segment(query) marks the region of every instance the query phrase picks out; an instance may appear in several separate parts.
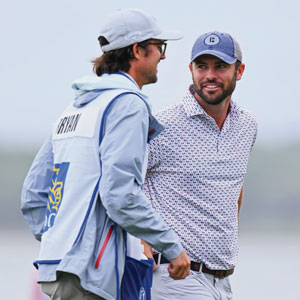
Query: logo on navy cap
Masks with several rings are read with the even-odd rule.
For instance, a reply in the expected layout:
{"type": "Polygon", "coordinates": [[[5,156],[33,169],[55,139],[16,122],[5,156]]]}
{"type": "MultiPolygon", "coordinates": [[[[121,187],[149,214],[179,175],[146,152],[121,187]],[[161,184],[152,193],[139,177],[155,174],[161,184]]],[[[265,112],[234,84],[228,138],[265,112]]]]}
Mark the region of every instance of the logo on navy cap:
{"type": "Polygon", "coordinates": [[[208,36],[207,36],[204,41],[205,44],[209,46],[215,45],[219,44],[220,40],[220,39],[217,35],[213,34],[212,34],[208,36]]]}

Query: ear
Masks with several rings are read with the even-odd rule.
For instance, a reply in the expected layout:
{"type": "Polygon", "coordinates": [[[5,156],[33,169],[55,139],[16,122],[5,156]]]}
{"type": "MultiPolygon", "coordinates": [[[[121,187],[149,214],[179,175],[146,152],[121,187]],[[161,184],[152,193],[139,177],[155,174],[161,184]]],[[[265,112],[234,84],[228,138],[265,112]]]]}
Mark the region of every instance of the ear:
{"type": "Polygon", "coordinates": [[[241,64],[237,70],[236,80],[240,80],[242,77],[243,73],[245,69],[245,64],[241,63],[241,64]]]}
{"type": "Polygon", "coordinates": [[[142,48],[138,46],[138,43],[134,43],[136,44],[133,44],[132,53],[134,58],[139,59],[141,56],[142,48]]]}
{"type": "Polygon", "coordinates": [[[192,73],[192,63],[190,63],[189,65],[189,69],[192,73]]]}

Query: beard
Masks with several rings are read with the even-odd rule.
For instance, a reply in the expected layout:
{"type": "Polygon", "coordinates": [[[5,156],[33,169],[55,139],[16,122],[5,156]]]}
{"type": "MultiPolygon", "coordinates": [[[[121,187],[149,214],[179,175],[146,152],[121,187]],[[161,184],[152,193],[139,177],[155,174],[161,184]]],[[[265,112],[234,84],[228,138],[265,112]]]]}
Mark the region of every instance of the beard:
{"type": "Polygon", "coordinates": [[[153,70],[155,69],[144,69],[142,75],[143,79],[143,83],[144,85],[156,83],[158,81],[157,70],[158,69],[153,70]]]}
{"type": "Polygon", "coordinates": [[[224,84],[221,82],[216,81],[218,80],[208,80],[204,82],[200,83],[200,87],[199,89],[193,78],[193,88],[200,98],[208,104],[213,105],[217,105],[223,102],[226,98],[232,94],[235,89],[236,83],[236,72],[231,81],[226,89],[224,89],[224,84]],[[222,93],[219,95],[214,95],[214,92],[208,92],[209,95],[204,94],[203,89],[205,85],[210,83],[212,84],[214,83],[219,85],[222,89],[222,93]]]}
{"type": "Polygon", "coordinates": [[[152,84],[157,82],[158,80],[157,74],[150,74],[148,77],[148,84],[152,84]]]}

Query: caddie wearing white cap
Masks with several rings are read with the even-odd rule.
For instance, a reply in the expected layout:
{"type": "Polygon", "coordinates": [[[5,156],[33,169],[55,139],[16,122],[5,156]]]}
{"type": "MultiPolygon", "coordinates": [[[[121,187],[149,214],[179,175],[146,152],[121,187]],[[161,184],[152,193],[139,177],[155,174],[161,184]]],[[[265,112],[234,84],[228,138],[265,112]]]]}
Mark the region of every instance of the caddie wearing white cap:
{"type": "Polygon", "coordinates": [[[232,300],[230,277],[237,263],[238,251],[238,223],[243,191],[243,185],[249,156],[256,138],[257,127],[256,120],[252,113],[240,107],[232,98],[237,81],[241,79],[245,68],[240,47],[234,38],[229,33],[209,32],[200,36],[194,43],[189,67],[192,75],[192,82],[181,102],[160,111],[155,117],[166,126],[163,133],[149,143],[149,158],[148,169],[144,187],[144,191],[164,220],[179,236],[183,246],[191,261],[191,274],[184,279],[176,281],[169,277],[166,271],[169,261],[162,253],[153,254],[158,267],[154,273],[152,300],[232,300]]]}
{"type": "MultiPolygon", "coordinates": [[[[42,290],[53,299],[67,300],[94,299],[120,300],[124,278],[124,270],[126,254],[130,255],[127,240],[138,241],[135,251],[137,256],[143,257],[140,241],[142,239],[160,251],[170,261],[168,272],[173,279],[184,279],[190,272],[190,262],[175,232],[166,225],[142,191],[147,161],[147,143],[163,130],[163,126],[152,116],[148,98],[140,91],[143,86],[157,81],[157,64],[165,58],[166,41],[181,39],[181,33],[163,31],[152,16],[138,9],[124,9],[116,12],[105,21],[100,32],[99,40],[103,55],[93,60],[94,70],[98,77],[85,77],[74,82],[72,86],[75,92],[75,101],[68,106],[55,123],[51,135],[39,151],[25,180],[22,193],[22,211],[34,235],[41,243],[39,256],[34,264],[39,269],[38,281],[42,286],[42,290]]],[[[144,299],[147,292],[142,286],[133,297],[123,296],[123,300],[144,299]]]]}

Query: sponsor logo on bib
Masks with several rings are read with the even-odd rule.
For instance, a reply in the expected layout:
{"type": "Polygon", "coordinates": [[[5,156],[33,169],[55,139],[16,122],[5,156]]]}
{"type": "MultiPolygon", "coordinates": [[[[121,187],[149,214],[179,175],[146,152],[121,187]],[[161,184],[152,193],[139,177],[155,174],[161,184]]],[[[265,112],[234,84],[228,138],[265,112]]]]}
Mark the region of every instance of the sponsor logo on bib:
{"type": "Polygon", "coordinates": [[[53,165],[53,169],[51,181],[51,185],[49,188],[49,193],[48,198],[47,209],[45,218],[45,222],[43,232],[45,232],[54,225],[55,219],[57,215],[60,206],[62,202],[63,197],[64,187],[66,177],[69,166],[69,162],[64,162],[62,163],[53,165]]]}

